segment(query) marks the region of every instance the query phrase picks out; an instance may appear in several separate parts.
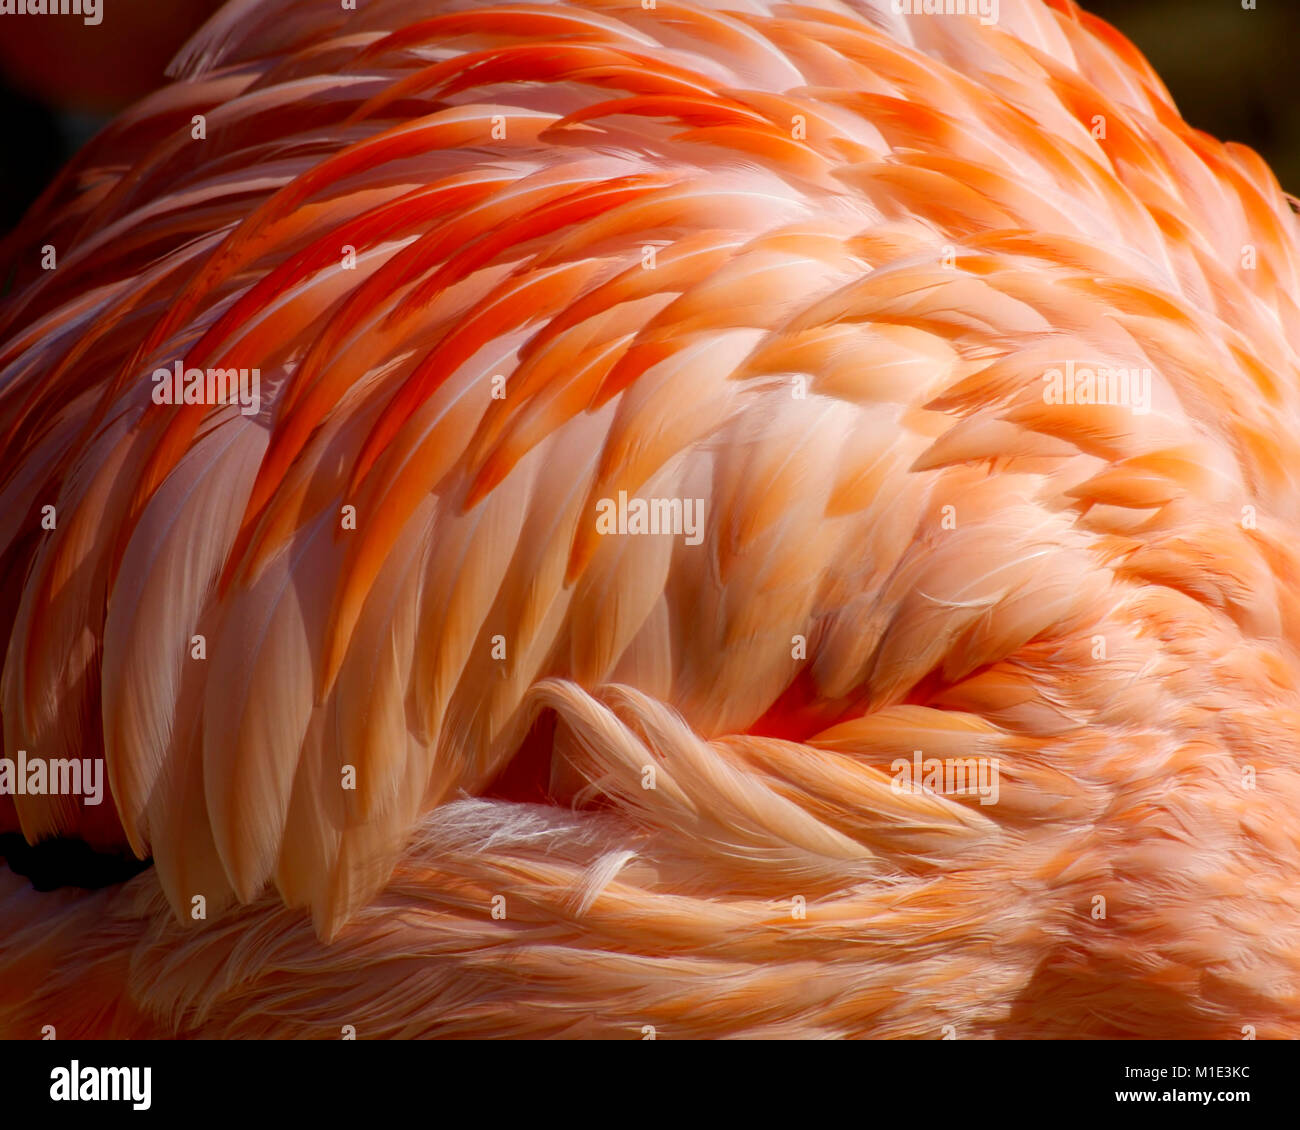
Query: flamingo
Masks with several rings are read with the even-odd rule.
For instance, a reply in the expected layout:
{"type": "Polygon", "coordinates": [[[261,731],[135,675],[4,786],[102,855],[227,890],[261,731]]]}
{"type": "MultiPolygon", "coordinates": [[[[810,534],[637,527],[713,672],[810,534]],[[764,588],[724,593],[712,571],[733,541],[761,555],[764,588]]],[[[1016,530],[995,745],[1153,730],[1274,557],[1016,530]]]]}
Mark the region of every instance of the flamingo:
{"type": "Polygon", "coordinates": [[[1300,1037],[1300,567],[1300,245],[1294,206],[1259,155],[1192,129],[1134,46],[1069,0],[927,5],[885,0],[372,0],[230,0],[173,61],[173,82],[123,114],[51,185],[4,247],[10,278],[0,317],[0,611],[6,644],[0,690],[8,780],[0,820],[15,868],[0,875],[0,1036],[117,1037],[1111,1037],[1300,1037]]]}

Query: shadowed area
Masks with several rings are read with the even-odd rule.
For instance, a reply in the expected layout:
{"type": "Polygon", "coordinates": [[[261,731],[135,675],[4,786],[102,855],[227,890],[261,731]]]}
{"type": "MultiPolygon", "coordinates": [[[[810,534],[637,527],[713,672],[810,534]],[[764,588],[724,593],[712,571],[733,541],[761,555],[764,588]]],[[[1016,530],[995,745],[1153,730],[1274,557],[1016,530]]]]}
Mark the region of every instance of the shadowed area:
{"type": "Polygon", "coordinates": [[[26,877],[37,891],[49,891],[64,887],[98,889],[127,881],[150,867],[152,860],[141,861],[129,855],[97,852],[87,844],[79,840],[60,838],[29,845],[20,833],[0,834],[0,859],[13,873],[26,877]]]}

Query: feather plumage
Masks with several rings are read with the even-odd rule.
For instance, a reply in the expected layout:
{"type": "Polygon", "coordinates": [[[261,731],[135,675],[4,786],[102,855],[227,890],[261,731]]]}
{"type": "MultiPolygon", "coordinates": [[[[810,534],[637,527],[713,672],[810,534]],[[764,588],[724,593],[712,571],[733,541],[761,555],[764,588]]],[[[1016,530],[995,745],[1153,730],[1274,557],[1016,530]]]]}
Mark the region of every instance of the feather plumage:
{"type": "Polygon", "coordinates": [[[66,797],[0,797],[0,827],[151,854],[154,872],[85,898],[33,895],[5,877],[0,967],[42,986],[30,1000],[0,999],[0,1031],[57,1019],[62,1034],[328,1035],[342,1022],[371,1035],[568,1034],[918,1035],[951,1023],[976,1036],[1300,1034],[1297,720],[1300,242],[1290,204],[1258,157],[1190,129],[1136,50],[1067,0],[1004,2],[1001,22],[903,16],[877,0],[712,5],[385,0],[349,14],[304,0],[233,0],[187,47],[161,90],[90,145],[5,245],[19,273],[0,319],[0,612],[9,628],[0,693],[6,753],[106,758],[112,801],[99,811],[66,797]],[[261,371],[261,410],[151,402],[151,371],[174,363],[261,371]],[[894,786],[896,758],[997,758],[999,803],[894,786]],[[699,542],[598,529],[599,503],[616,498],[703,500],[699,542]],[[1052,402],[1042,378],[1065,363],[1149,371],[1149,403],[1052,402]],[[77,1016],[82,985],[125,984],[77,1016]],[[58,270],[36,269],[42,245],[58,249],[58,270]],[[199,893],[216,921],[188,920],[199,893]]]}

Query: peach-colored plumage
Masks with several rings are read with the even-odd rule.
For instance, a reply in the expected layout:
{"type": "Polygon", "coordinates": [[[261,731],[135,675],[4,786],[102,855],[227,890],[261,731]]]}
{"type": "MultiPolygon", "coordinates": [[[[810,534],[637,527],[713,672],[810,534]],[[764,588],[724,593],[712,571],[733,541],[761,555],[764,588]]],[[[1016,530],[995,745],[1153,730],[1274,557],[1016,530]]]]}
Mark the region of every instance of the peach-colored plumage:
{"type": "Polygon", "coordinates": [[[43,796],[0,797],[0,828],[152,856],[154,868],[116,888],[42,893],[0,875],[0,1034],[278,1036],[538,1035],[697,1036],[1040,1036],[1300,1036],[1300,568],[1300,241],[1290,204],[1256,154],[1191,130],[1133,47],[1068,1],[1002,0],[999,20],[897,14],[886,0],[519,3],[377,0],[350,11],[309,0],[232,0],[177,60],[179,80],[119,119],[54,184],[7,246],[18,275],[0,316],[0,608],[8,641],[0,690],[6,756],[106,758],[111,804],[43,796]],[[259,368],[261,409],[151,403],[154,369],[259,368]],[[597,505],[620,494],[706,502],[702,538],[600,534],[597,505]],[[1066,364],[1150,368],[1150,405],[1049,403],[1043,373],[1066,364]],[[894,760],[997,757],[999,800],[896,789],[894,760]]]}

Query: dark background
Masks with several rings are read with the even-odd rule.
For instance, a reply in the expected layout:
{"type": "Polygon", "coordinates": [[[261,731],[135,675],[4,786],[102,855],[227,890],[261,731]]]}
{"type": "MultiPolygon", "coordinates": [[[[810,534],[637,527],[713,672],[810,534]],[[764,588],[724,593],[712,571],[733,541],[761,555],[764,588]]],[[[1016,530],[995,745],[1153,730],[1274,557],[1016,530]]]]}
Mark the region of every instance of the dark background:
{"type": "Polygon", "coordinates": [[[1257,150],[1269,163],[1285,191],[1300,196],[1300,4],[1295,0],[1257,0],[1257,10],[1243,10],[1240,0],[1085,0],[1082,7],[1112,23],[1139,47],[1165,83],[1186,121],[1222,140],[1242,142],[1257,150]]]}
{"type": "Polygon", "coordinates": [[[80,16],[0,15],[0,165],[0,236],[11,229],[71,155],[120,110],[166,83],[164,69],[178,49],[224,0],[102,0],[102,23],[88,27],[80,16]]]}
{"type": "MultiPolygon", "coordinates": [[[[88,28],[77,17],[3,17],[0,21],[0,214],[0,235],[9,230],[73,152],[117,111],[165,82],[164,67],[178,48],[222,0],[104,0],[104,21],[88,28]]],[[[1136,43],[1162,77],[1187,121],[1221,139],[1244,142],[1265,156],[1286,190],[1300,195],[1300,99],[1295,90],[1300,64],[1300,2],[1296,0],[1257,0],[1257,10],[1242,10],[1242,0],[1086,0],[1084,7],[1110,21],[1136,43]]]]}

